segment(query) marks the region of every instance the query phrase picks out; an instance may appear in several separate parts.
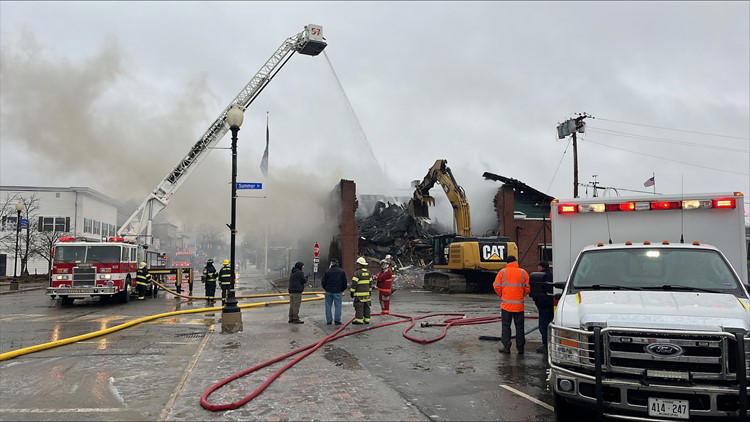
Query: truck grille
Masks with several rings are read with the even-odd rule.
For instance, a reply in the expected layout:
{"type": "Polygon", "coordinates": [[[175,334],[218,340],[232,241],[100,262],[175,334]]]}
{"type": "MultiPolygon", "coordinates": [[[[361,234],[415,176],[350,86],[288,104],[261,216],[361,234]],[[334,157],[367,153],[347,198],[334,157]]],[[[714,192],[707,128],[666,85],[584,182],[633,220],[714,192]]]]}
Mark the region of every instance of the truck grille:
{"type": "Polygon", "coordinates": [[[658,373],[657,377],[674,377],[687,381],[693,379],[721,380],[735,378],[733,373],[730,377],[729,363],[725,357],[729,356],[729,342],[727,337],[716,335],[681,335],[677,333],[640,333],[611,331],[605,337],[605,349],[608,353],[606,362],[607,370],[614,373],[629,374],[647,377],[658,373]],[[649,345],[664,344],[671,349],[680,351],[671,355],[661,355],[647,350],[649,345]]]}
{"type": "Polygon", "coordinates": [[[73,286],[95,286],[96,268],[94,267],[87,267],[83,268],[77,267],[73,269],[73,283],[72,281],[73,286]]]}

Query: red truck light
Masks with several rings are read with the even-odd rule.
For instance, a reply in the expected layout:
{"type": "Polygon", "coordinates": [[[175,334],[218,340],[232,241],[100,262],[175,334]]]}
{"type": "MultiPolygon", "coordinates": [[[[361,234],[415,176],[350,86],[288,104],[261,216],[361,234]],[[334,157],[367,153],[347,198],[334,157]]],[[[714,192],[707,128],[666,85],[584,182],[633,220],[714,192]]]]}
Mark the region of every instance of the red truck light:
{"type": "Polygon", "coordinates": [[[75,240],[75,238],[73,237],[62,237],[57,241],[62,242],[74,242],[75,240]]]}
{"type": "Polygon", "coordinates": [[[715,208],[723,208],[734,209],[736,206],[735,199],[733,198],[724,198],[720,199],[714,199],[712,202],[712,207],[715,208]]]}
{"type": "Polygon", "coordinates": [[[651,210],[660,210],[679,209],[683,206],[680,201],[657,201],[655,202],[651,202],[651,210]]]}
{"type": "Polygon", "coordinates": [[[573,204],[560,204],[558,207],[558,213],[561,214],[572,214],[577,213],[578,209],[577,205],[573,204]]]}

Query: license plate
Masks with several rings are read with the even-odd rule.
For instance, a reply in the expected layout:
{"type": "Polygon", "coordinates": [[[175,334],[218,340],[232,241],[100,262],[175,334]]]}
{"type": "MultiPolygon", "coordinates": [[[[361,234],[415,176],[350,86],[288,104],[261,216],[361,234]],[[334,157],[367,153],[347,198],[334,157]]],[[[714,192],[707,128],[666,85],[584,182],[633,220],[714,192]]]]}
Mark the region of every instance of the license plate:
{"type": "Polygon", "coordinates": [[[84,289],[68,288],[63,291],[61,290],[58,292],[63,293],[79,293],[77,294],[84,293],[92,293],[92,289],[84,289]]]}
{"type": "Polygon", "coordinates": [[[648,410],[649,416],[664,417],[683,419],[689,419],[689,400],[678,400],[654,398],[648,398],[648,410]]]}

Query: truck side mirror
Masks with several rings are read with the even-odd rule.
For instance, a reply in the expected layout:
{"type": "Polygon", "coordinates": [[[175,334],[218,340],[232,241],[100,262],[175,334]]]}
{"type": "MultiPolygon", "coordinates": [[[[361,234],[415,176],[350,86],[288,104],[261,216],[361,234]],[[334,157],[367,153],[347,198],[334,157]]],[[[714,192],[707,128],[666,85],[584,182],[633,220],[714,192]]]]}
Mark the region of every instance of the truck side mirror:
{"type": "Polygon", "coordinates": [[[529,274],[530,279],[530,283],[540,283],[544,282],[545,274],[544,272],[533,272],[529,274]]]}
{"type": "Polygon", "coordinates": [[[568,282],[565,281],[561,282],[553,282],[553,284],[554,288],[564,290],[565,287],[567,283],[568,282]]]}

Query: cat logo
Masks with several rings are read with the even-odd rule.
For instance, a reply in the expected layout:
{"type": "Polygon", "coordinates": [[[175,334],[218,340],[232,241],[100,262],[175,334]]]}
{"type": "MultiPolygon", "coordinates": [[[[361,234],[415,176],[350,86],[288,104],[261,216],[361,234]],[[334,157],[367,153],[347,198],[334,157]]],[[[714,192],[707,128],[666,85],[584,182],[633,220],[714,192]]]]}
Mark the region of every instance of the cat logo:
{"type": "Polygon", "coordinates": [[[503,261],[504,259],[505,245],[491,244],[483,244],[482,247],[482,261],[503,261]]]}

